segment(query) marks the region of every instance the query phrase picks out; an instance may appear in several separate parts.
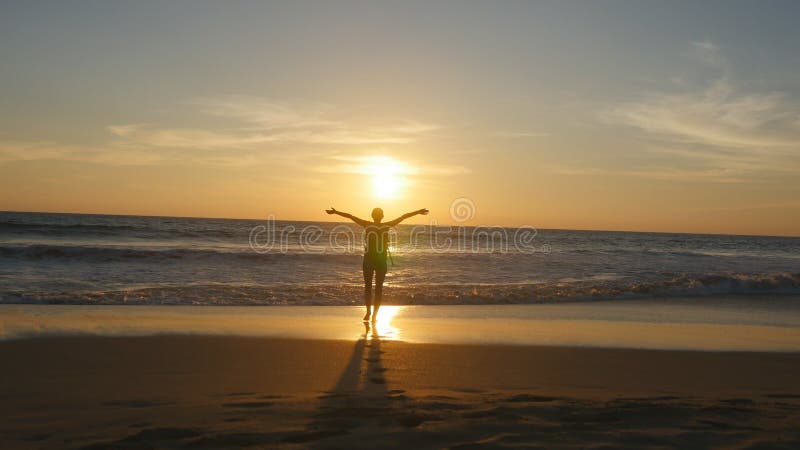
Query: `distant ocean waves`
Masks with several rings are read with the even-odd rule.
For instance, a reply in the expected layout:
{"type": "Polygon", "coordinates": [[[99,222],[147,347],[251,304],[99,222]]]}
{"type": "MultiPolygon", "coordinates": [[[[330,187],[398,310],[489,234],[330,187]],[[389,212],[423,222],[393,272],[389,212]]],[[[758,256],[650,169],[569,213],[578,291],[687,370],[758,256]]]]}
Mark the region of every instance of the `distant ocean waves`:
{"type": "Polygon", "coordinates": [[[352,258],[352,254],[331,254],[319,255],[311,253],[258,253],[248,248],[217,248],[189,247],[185,248],[155,247],[132,247],[107,245],[101,246],[81,245],[8,244],[0,246],[0,257],[15,258],[21,261],[42,261],[68,263],[72,262],[95,263],[140,261],[155,263],[172,260],[198,261],[202,259],[214,263],[222,264],[232,261],[266,262],[271,260],[282,261],[287,261],[292,258],[318,259],[322,258],[335,259],[343,256],[352,258]]]}

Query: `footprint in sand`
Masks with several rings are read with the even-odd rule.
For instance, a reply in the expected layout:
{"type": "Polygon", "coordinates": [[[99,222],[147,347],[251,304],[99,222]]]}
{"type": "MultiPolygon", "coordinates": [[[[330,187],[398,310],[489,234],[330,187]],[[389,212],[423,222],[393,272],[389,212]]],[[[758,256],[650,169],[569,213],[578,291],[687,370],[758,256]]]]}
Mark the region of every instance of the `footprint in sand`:
{"type": "Polygon", "coordinates": [[[264,401],[252,401],[250,402],[223,403],[225,404],[221,405],[227,407],[240,408],[260,408],[272,406],[276,403],[272,402],[264,401]]]}

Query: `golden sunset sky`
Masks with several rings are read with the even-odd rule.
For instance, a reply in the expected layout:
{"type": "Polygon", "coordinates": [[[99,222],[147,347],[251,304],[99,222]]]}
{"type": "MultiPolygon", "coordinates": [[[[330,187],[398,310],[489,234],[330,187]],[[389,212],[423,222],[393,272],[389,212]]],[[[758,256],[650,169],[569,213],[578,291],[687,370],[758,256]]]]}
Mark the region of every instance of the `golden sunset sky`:
{"type": "Polygon", "coordinates": [[[799,6],[796,2],[338,2],[3,2],[0,14],[0,210],[245,218],[262,218],[270,214],[284,220],[331,220],[322,210],[331,206],[366,217],[373,206],[382,206],[390,217],[425,206],[432,212],[416,222],[450,223],[449,206],[455,198],[468,198],[477,206],[473,224],[582,229],[800,235],[800,55],[797,51],[799,6]]]}

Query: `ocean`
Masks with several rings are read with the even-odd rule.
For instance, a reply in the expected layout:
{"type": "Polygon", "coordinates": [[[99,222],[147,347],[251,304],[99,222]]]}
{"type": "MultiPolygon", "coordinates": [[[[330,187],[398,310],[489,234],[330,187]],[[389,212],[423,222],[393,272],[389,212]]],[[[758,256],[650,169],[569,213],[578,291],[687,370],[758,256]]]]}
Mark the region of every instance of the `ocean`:
{"type": "MultiPolygon", "coordinates": [[[[1,212],[0,217],[0,303],[17,304],[272,305],[358,305],[362,304],[361,235],[359,227],[341,223],[68,214],[1,212]]],[[[715,296],[800,294],[800,238],[717,235],[400,225],[393,236],[392,260],[386,282],[384,303],[396,305],[451,304],[517,304],[681,297],[700,302],[715,296]]]]}

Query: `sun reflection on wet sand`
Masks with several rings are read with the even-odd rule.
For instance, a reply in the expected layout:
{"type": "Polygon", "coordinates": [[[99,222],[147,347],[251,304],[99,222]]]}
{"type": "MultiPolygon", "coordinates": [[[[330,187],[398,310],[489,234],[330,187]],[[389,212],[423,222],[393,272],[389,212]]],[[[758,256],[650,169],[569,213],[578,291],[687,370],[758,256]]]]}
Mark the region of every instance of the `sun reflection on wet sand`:
{"type": "MultiPolygon", "coordinates": [[[[643,303],[481,306],[382,306],[368,338],[417,343],[499,343],[525,345],[706,350],[723,351],[798,351],[800,347],[800,315],[795,306],[783,308],[777,326],[774,314],[766,315],[743,314],[743,306],[737,303],[726,307],[687,305],[674,301],[660,304],[650,301],[643,303]],[[712,317],[719,323],[696,322],[698,317],[712,317]],[[657,321],[652,318],[654,307],[659,312],[657,321]]],[[[256,307],[117,306],[103,305],[0,305],[0,341],[49,336],[82,335],[118,336],[177,335],[226,335],[316,339],[357,340],[365,334],[360,321],[364,306],[256,307]]],[[[797,298],[786,299],[787,305],[796,305],[797,298]]]]}
{"type": "Polygon", "coordinates": [[[392,325],[392,321],[396,315],[405,308],[401,306],[382,306],[379,310],[375,323],[370,332],[370,338],[375,337],[388,340],[400,340],[400,330],[392,325]]]}

